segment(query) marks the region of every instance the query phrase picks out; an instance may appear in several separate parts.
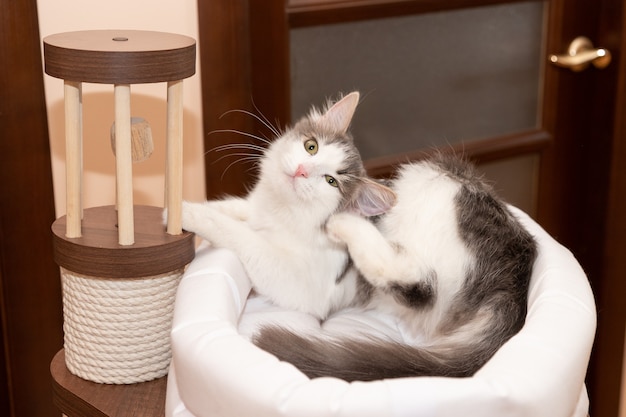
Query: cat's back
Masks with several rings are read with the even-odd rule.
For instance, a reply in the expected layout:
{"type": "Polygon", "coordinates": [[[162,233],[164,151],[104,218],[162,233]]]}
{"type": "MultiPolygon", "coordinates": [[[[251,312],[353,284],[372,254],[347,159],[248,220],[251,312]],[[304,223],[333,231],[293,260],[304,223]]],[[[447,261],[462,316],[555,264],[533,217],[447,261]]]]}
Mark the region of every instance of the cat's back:
{"type": "Polygon", "coordinates": [[[414,163],[405,164],[399,167],[396,178],[392,180],[391,187],[397,195],[397,205],[384,217],[383,226],[388,237],[402,241],[425,236],[435,239],[439,237],[449,243],[450,239],[467,237],[467,227],[477,227],[472,218],[494,219],[507,218],[499,224],[504,228],[518,228],[511,216],[505,203],[496,194],[490,185],[470,162],[455,155],[438,154],[430,158],[414,163]]]}
{"type": "Polygon", "coordinates": [[[420,213],[429,212],[443,214],[456,212],[459,192],[466,190],[473,194],[489,196],[495,198],[491,187],[471,163],[455,155],[438,154],[430,158],[414,163],[405,164],[399,167],[397,176],[392,183],[392,188],[398,195],[398,212],[410,212],[419,207],[420,213]]]}
{"type": "Polygon", "coordinates": [[[396,177],[392,180],[391,187],[397,195],[397,202],[393,209],[385,215],[381,223],[385,230],[384,233],[393,240],[401,241],[414,239],[425,234],[444,232],[448,235],[456,233],[456,225],[451,220],[457,216],[454,201],[461,187],[461,183],[447,174],[446,170],[435,161],[430,159],[414,163],[406,164],[399,167],[396,177]]]}

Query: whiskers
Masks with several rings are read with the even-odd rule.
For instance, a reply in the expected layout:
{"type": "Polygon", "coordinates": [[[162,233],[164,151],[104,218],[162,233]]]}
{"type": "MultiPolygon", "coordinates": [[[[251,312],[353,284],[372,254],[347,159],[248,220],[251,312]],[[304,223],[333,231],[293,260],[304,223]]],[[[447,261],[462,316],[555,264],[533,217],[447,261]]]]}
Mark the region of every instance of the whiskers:
{"type": "MultiPolygon", "coordinates": [[[[227,153],[214,160],[213,163],[217,163],[227,158],[235,157],[236,158],[227,165],[222,172],[221,179],[223,179],[227,171],[233,166],[239,163],[252,163],[253,167],[248,169],[254,169],[265,152],[266,147],[252,143],[229,143],[217,146],[209,150],[208,152],[227,152],[227,153]]],[[[218,130],[210,132],[209,134],[220,133],[234,133],[255,138],[266,144],[270,142],[266,139],[257,137],[257,136],[236,130],[227,129],[225,130],[218,130]]]]}
{"type": "Polygon", "coordinates": [[[268,120],[253,103],[255,109],[259,114],[252,113],[252,112],[240,109],[235,109],[227,111],[220,116],[220,119],[227,115],[231,113],[242,113],[250,116],[254,118],[262,124],[269,130],[277,137],[281,135],[280,129],[273,125],[268,120]]]}
{"type": "MultiPolygon", "coordinates": [[[[268,138],[243,131],[235,129],[218,129],[210,132],[209,135],[216,134],[234,134],[253,139],[254,143],[246,142],[234,142],[228,143],[211,148],[208,152],[227,152],[212,162],[217,163],[227,158],[235,157],[237,158],[227,165],[222,172],[221,179],[223,179],[227,171],[233,166],[239,163],[252,163],[253,165],[249,170],[256,168],[267,147],[272,142],[268,138]]],[[[261,116],[245,110],[234,109],[223,113],[220,119],[225,116],[232,113],[242,113],[254,118],[269,130],[274,137],[282,135],[279,129],[271,124],[261,113],[261,116]]],[[[256,112],[261,112],[255,106],[256,112]]]]}

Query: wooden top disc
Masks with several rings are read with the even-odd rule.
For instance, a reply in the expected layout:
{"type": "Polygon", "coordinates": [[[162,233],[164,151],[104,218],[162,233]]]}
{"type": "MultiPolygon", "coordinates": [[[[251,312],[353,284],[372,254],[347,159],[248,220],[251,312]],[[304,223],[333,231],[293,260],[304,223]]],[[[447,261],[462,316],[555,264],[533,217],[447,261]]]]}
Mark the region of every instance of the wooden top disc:
{"type": "Polygon", "coordinates": [[[70,81],[112,84],[130,84],[175,81],[190,77],[195,73],[196,43],[194,39],[183,35],[161,32],[130,30],[92,30],[61,33],[48,36],[43,39],[44,47],[45,72],[54,77],[70,81]]]}
{"type": "Polygon", "coordinates": [[[118,244],[117,213],[114,206],[104,206],[85,209],[81,227],[83,236],[76,238],[66,238],[66,216],[61,217],[52,224],[54,255],[56,263],[60,266],[74,272],[90,276],[108,278],[132,278],[159,275],[182,268],[194,259],[195,253],[195,234],[184,231],[179,235],[168,235],[162,219],[162,208],[148,206],[134,205],[134,230],[135,244],[126,246],[118,244]]]}

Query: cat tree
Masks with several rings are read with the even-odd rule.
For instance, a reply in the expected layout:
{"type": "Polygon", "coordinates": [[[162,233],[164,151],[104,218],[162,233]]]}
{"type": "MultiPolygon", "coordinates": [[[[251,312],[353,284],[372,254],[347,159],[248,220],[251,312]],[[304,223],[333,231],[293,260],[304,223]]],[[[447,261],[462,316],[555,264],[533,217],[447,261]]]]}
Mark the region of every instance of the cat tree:
{"type": "Polygon", "coordinates": [[[64,81],[66,154],[66,215],[56,220],[52,226],[55,258],[61,269],[63,296],[66,365],[73,374],[95,382],[120,384],[141,382],[160,377],[167,373],[171,354],[169,338],[175,292],[185,266],[195,257],[193,234],[183,231],[181,225],[182,189],[183,106],[182,102],[183,80],[195,74],[195,40],[185,36],[160,32],[117,30],[96,30],[55,34],[44,38],[45,72],[64,81]],[[83,209],[82,182],[82,84],[86,83],[114,84],[115,116],[111,137],[116,163],[116,205],[83,209]],[[131,117],[131,84],[167,82],[167,111],[165,185],[165,206],[168,210],[167,225],[163,225],[162,208],[133,205],[132,163],[150,157],[153,147],[150,127],[145,120],[131,117]]]}

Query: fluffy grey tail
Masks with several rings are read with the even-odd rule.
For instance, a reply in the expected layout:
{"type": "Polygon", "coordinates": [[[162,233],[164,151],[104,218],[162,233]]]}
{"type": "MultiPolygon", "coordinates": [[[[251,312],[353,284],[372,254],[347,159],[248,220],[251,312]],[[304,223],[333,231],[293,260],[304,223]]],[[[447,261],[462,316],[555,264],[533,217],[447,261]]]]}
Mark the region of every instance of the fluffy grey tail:
{"type": "Polygon", "coordinates": [[[472,375],[497,351],[497,346],[486,344],[449,348],[418,348],[395,342],[379,339],[326,339],[302,336],[283,328],[275,327],[265,327],[252,340],[259,347],[275,355],[281,360],[291,363],[311,378],[327,376],[335,377],[348,381],[366,381],[390,378],[421,376],[467,377],[472,375]]]}

